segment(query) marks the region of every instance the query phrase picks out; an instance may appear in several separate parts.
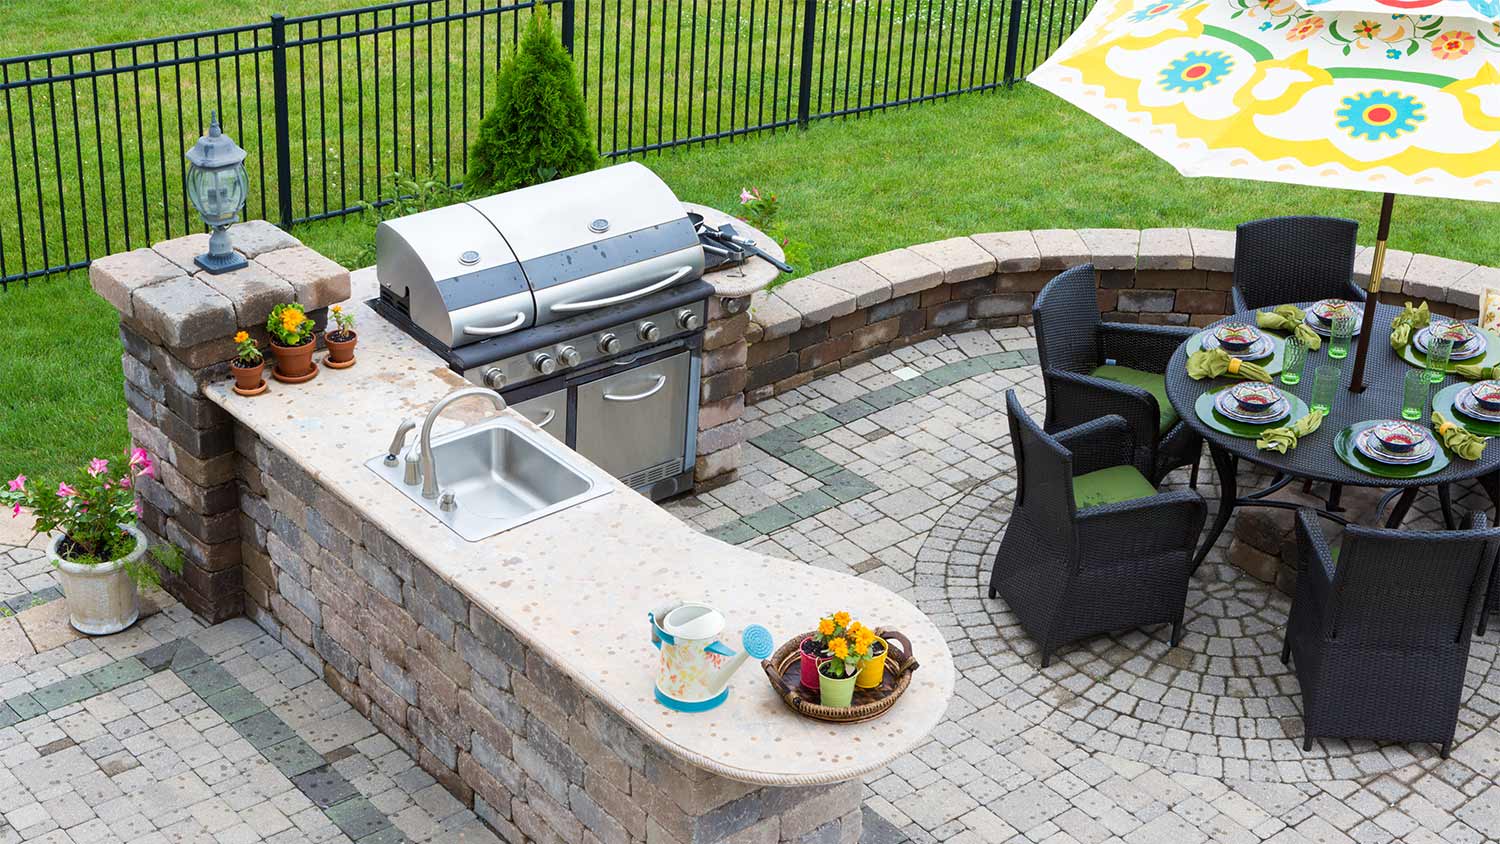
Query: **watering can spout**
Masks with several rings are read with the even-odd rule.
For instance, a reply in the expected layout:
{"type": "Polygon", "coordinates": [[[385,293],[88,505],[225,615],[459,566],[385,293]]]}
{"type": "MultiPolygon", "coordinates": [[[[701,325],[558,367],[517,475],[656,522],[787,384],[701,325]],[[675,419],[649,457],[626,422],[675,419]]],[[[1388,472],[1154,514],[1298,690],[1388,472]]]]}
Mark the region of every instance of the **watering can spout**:
{"type": "Polygon", "coordinates": [[[729,658],[716,673],[712,685],[721,689],[726,686],[736,670],[752,655],[757,659],[764,659],[771,655],[773,642],[770,632],[762,625],[749,625],[742,634],[742,651],[736,652],[718,641],[710,643],[704,650],[710,653],[718,654],[729,658]]]}

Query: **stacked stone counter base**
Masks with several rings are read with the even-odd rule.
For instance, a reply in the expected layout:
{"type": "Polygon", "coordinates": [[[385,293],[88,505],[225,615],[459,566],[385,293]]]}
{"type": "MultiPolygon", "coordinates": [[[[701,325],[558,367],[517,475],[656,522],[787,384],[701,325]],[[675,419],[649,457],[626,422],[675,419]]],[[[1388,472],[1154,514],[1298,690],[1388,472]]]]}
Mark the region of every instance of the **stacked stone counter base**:
{"type": "MultiPolygon", "coordinates": [[[[228,377],[228,364],[235,351],[230,338],[239,329],[250,331],[270,357],[264,321],[278,302],[300,301],[321,326],[328,305],[349,298],[349,272],[272,225],[255,220],[231,228],[235,248],[251,261],[247,268],[215,276],[200,271],[192,258],[207,251],[208,234],[196,234],[95,260],[88,271],[93,289],[120,312],[128,428],[133,442],[152,453],[158,476],[140,481],[141,527],[154,539],[166,539],[185,551],[184,573],[167,581],[169,591],[197,614],[214,623],[242,614],[242,583],[238,485],[233,426],[229,416],[203,396],[202,385],[228,377]]],[[[254,584],[263,592],[268,584],[254,584]]]]}

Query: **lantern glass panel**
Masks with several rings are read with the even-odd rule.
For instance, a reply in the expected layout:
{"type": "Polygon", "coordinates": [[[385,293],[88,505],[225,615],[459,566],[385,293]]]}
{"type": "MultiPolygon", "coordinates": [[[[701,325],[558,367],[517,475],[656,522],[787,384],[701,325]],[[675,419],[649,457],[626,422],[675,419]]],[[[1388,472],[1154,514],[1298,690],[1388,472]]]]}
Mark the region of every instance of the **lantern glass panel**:
{"type": "Polygon", "coordinates": [[[210,226],[223,225],[233,221],[244,204],[248,191],[248,182],[245,168],[241,165],[232,167],[212,170],[195,167],[190,168],[186,185],[189,198],[204,220],[210,226]]]}

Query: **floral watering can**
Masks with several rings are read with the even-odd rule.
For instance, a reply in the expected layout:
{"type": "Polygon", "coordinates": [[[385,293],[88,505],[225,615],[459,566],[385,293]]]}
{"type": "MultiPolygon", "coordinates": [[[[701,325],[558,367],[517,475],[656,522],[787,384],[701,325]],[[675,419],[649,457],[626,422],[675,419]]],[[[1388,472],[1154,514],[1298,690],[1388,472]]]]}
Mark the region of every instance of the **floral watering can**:
{"type": "Polygon", "coordinates": [[[699,603],[684,602],[670,605],[648,614],[652,629],[652,642],[661,652],[655,691],[656,699],[670,709],[686,712],[708,711],[724,702],[728,695],[728,683],[735,670],[751,655],[758,660],[767,658],[774,651],[771,633],[763,626],[751,625],[744,630],[741,640],[743,650],[738,653],[717,640],[726,625],[724,615],[713,607],[699,603]]]}

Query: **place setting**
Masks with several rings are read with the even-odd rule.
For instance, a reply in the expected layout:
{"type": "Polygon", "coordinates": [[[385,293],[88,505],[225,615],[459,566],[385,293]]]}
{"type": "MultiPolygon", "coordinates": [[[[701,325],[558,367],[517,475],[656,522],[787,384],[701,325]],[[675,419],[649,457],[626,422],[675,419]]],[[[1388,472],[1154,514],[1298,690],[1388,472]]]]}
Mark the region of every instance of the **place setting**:
{"type": "Polygon", "coordinates": [[[1300,418],[1309,412],[1308,405],[1302,399],[1271,384],[1257,381],[1246,381],[1228,387],[1204,392],[1197,400],[1195,410],[1199,418],[1206,424],[1220,432],[1243,438],[1258,438],[1266,430],[1280,425],[1292,418],[1300,418]]]}
{"type": "Polygon", "coordinates": [[[1283,339],[1249,324],[1240,322],[1225,322],[1214,328],[1200,332],[1189,340],[1189,349],[1208,352],[1221,351],[1228,357],[1244,363],[1254,363],[1269,375],[1276,375],[1281,371],[1283,354],[1283,339]]]}
{"type": "Polygon", "coordinates": [[[1454,372],[1459,365],[1486,367],[1500,363],[1500,340],[1489,332],[1460,321],[1436,317],[1410,332],[1410,341],[1396,347],[1400,355],[1410,365],[1427,368],[1442,374],[1454,372]]]}
{"type": "Polygon", "coordinates": [[[1475,434],[1482,436],[1500,436],[1500,380],[1489,379],[1473,383],[1459,383],[1448,386],[1433,396],[1432,403],[1435,412],[1451,413],[1455,422],[1475,434]]]}

